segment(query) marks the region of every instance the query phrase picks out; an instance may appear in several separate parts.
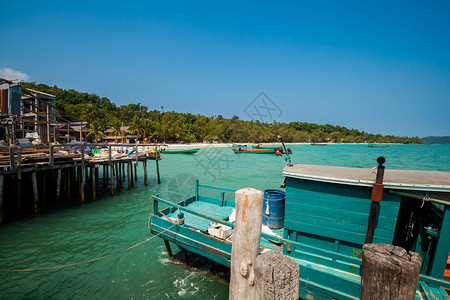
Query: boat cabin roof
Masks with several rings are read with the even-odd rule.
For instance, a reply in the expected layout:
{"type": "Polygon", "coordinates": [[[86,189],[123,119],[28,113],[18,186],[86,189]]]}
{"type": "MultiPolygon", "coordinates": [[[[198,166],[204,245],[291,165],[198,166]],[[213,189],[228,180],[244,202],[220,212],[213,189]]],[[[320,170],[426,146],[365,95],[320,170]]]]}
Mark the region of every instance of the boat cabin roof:
{"type": "MultiPolygon", "coordinates": [[[[285,167],[282,172],[285,177],[297,178],[307,180],[321,181],[326,182],[342,184],[364,186],[372,186],[376,178],[376,168],[370,169],[345,167],[299,164],[285,167]]],[[[434,171],[398,170],[394,170],[386,168],[384,174],[384,179],[383,181],[385,188],[416,191],[425,191],[450,193],[450,172],[434,171]]]]}

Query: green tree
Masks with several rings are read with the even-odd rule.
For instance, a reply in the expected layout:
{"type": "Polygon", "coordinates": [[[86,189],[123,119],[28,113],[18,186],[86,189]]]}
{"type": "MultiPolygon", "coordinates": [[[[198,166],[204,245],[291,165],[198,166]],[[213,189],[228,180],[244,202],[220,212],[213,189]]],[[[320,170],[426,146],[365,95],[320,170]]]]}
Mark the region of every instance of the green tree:
{"type": "Polygon", "coordinates": [[[85,136],[88,138],[92,138],[94,143],[95,142],[98,140],[98,137],[102,137],[105,135],[103,134],[101,126],[98,121],[94,120],[91,124],[87,135],[85,136]]]}

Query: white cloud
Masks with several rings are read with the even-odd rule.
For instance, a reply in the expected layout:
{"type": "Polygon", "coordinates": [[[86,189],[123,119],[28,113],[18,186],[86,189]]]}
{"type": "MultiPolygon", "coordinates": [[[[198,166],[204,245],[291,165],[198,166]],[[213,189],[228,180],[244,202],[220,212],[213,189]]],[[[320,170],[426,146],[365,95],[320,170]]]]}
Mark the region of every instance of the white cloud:
{"type": "Polygon", "coordinates": [[[29,79],[29,75],[26,74],[9,68],[0,68],[0,78],[3,78],[9,80],[17,79],[20,81],[26,81],[29,79]]]}

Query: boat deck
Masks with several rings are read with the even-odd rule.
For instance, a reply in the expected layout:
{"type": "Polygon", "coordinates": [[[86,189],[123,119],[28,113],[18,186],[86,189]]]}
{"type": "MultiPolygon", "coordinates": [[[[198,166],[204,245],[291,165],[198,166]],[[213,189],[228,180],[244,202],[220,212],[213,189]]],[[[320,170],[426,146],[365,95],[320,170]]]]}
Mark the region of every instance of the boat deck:
{"type": "MultiPolygon", "coordinates": [[[[229,221],[229,217],[234,208],[234,201],[224,201],[225,197],[213,198],[198,195],[190,197],[176,204],[153,195],[154,203],[160,202],[170,206],[160,211],[154,205],[154,211],[163,214],[155,213],[151,218],[151,232],[159,235],[167,241],[173,242],[182,248],[206,257],[225,266],[231,267],[232,236],[224,240],[208,234],[208,228],[211,221],[234,227],[229,221]],[[175,226],[174,223],[179,210],[184,213],[184,224],[175,226]],[[165,218],[164,213],[169,219],[165,218]]],[[[280,251],[286,254],[299,265],[300,271],[299,296],[303,298],[314,297],[314,299],[358,299],[361,281],[360,270],[362,262],[360,258],[352,256],[291,240],[286,234],[284,229],[273,230],[279,237],[265,233],[261,233],[261,253],[266,249],[280,251]]],[[[450,287],[448,282],[437,280],[428,276],[420,275],[419,287],[416,293],[416,299],[442,299],[438,297],[445,294],[443,287],[450,287]]],[[[229,192],[233,190],[224,189],[229,192]]]]}
{"type": "MultiPolygon", "coordinates": [[[[186,206],[190,209],[194,210],[198,213],[220,220],[224,221],[228,220],[229,215],[232,213],[233,207],[224,206],[220,206],[202,201],[195,201],[186,206]]],[[[209,225],[213,221],[192,214],[184,211],[185,224],[191,227],[201,230],[206,231],[209,225]]],[[[167,215],[168,217],[176,219],[177,213],[176,211],[167,215]]]]}

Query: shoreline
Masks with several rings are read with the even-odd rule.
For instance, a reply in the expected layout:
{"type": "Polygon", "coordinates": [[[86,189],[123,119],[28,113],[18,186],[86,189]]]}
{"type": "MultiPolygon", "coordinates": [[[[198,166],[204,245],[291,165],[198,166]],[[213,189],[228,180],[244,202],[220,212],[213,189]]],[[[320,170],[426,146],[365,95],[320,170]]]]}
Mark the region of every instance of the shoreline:
{"type": "MultiPolygon", "coordinates": [[[[232,147],[233,144],[239,144],[251,146],[251,145],[255,143],[196,143],[184,144],[172,143],[168,143],[164,145],[167,145],[168,147],[177,148],[200,148],[215,147],[219,148],[228,147],[232,147]]],[[[401,143],[325,143],[323,144],[330,145],[369,145],[373,144],[380,145],[405,145],[401,143]]],[[[311,143],[285,143],[286,146],[293,145],[311,145],[311,143]]],[[[269,145],[280,144],[278,143],[258,143],[256,144],[261,144],[266,146],[269,145]]],[[[425,144],[416,144],[419,145],[427,145],[425,144]]]]}

